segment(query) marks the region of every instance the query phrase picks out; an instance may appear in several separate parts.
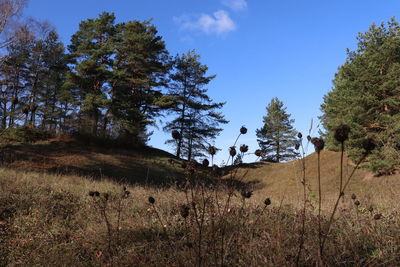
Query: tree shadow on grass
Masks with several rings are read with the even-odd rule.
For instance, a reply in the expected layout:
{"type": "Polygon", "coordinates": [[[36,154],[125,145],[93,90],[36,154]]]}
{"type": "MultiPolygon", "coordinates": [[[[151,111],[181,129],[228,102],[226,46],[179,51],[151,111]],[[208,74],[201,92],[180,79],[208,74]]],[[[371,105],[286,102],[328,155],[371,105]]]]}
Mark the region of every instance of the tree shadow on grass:
{"type": "MultiPolygon", "coordinates": [[[[166,187],[175,186],[184,183],[186,180],[184,168],[187,162],[179,159],[167,152],[157,149],[147,147],[139,149],[128,149],[87,145],[74,142],[58,142],[60,141],[26,145],[18,145],[8,146],[1,150],[4,155],[3,166],[11,168],[65,175],[74,175],[99,179],[106,178],[120,183],[149,186],[154,187],[166,187]]],[[[240,188],[246,188],[259,182],[254,181],[248,182],[244,182],[232,176],[223,179],[211,177],[211,168],[205,168],[197,164],[198,175],[197,180],[208,185],[222,184],[229,187],[240,188]]],[[[253,163],[249,164],[242,164],[238,167],[245,169],[248,168],[257,168],[264,165],[259,163],[253,163]]],[[[235,166],[229,166],[221,169],[222,174],[232,172],[235,166]]]]}

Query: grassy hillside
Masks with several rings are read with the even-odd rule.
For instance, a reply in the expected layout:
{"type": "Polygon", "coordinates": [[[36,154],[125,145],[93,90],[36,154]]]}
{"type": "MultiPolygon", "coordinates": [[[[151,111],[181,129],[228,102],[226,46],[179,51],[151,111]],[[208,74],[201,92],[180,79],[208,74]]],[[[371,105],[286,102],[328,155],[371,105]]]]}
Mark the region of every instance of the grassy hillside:
{"type": "Polygon", "coordinates": [[[148,147],[147,148],[135,149],[107,146],[101,146],[65,137],[61,139],[54,139],[38,142],[31,144],[8,145],[3,151],[6,167],[14,169],[61,174],[74,174],[82,176],[89,176],[93,178],[107,178],[117,181],[126,183],[151,184],[158,184],[167,183],[177,178],[182,177],[183,168],[181,167],[182,161],[175,158],[175,156],[162,150],[148,147]]]}
{"type": "MultiPolygon", "coordinates": [[[[241,178],[245,181],[253,180],[260,182],[255,185],[256,190],[256,195],[271,195],[290,203],[297,203],[302,197],[302,186],[301,182],[302,174],[302,163],[300,159],[295,161],[284,163],[278,163],[260,162],[248,164],[244,164],[238,171],[236,176],[241,178]]],[[[395,197],[400,189],[400,175],[396,175],[379,177],[374,177],[372,173],[364,169],[359,168],[354,174],[347,190],[347,197],[354,193],[364,196],[366,199],[380,201],[384,200],[389,201],[395,197]]],[[[336,198],[339,186],[340,160],[340,153],[331,151],[321,151],[321,180],[323,197],[328,201],[336,198]]],[[[317,192],[317,154],[313,153],[305,158],[306,173],[306,177],[308,185],[308,192],[310,196],[315,196],[317,192]]],[[[354,167],[354,163],[345,156],[344,171],[344,179],[349,176],[354,167]]]]}
{"type": "MultiPolygon", "coordinates": [[[[0,265],[94,266],[261,266],[314,265],[322,263],[331,266],[383,265],[394,266],[400,264],[400,235],[399,198],[400,180],[396,177],[371,178],[368,172],[359,169],[340,207],[327,239],[323,257],[318,257],[318,228],[316,184],[316,154],[311,154],[306,160],[307,177],[310,185],[305,216],[301,212],[302,203],[301,170],[299,162],[246,164],[228,173],[223,177],[241,180],[247,190],[254,190],[253,194],[248,195],[220,179],[208,174],[215,183],[209,184],[197,183],[205,171],[190,165],[184,170],[169,160],[173,156],[165,152],[151,149],[137,152],[114,148],[110,149],[57,140],[25,146],[8,147],[17,155],[7,167],[0,170],[0,265]],[[160,179],[186,176],[186,186],[161,186],[160,179]],[[303,218],[305,223],[303,252],[298,257],[303,218]],[[350,196],[354,192],[361,204],[356,206],[350,196]]],[[[337,185],[339,154],[325,150],[321,155],[322,161],[322,184],[323,207],[322,226],[326,229],[337,185]]],[[[353,165],[349,162],[347,169],[348,174],[353,165]]]]}

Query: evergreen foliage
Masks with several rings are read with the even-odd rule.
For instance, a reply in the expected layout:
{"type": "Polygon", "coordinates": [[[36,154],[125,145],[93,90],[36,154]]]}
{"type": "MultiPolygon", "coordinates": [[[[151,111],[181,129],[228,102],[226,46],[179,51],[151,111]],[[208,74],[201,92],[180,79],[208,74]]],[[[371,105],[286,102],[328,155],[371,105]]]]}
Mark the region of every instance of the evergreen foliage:
{"type": "Polygon", "coordinates": [[[148,138],[147,126],[151,125],[155,125],[155,120],[165,108],[165,104],[166,98],[162,92],[162,88],[166,86],[166,81],[170,68],[170,58],[165,43],[159,35],[154,25],[151,25],[149,21],[140,22],[138,21],[132,21],[118,25],[118,32],[116,44],[116,50],[115,63],[113,67],[112,90],[111,111],[115,118],[118,122],[125,137],[131,139],[136,139],[144,143],[148,138]]]}
{"type": "Polygon", "coordinates": [[[170,76],[172,81],[169,87],[169,91],[168,95],[172,103],[170,109],[170,113],[174,115],[174,119],[166,124],[164,130],[169,132],[178,131],[181,137],[177,140],[173,139],[168,140],[167,142],[176,146],[177,156],[184,155],[189,160],[195,157],[204,156],[203,152],[207,152],[211,140],[215,138],[222,130],[218,125],[229,123],[218,110],[222,108],[225,103],[216,103],[206,94],[208,89],[204,88],[211,80],[215,78],[216,75],[206,76],[208,67],[199,62],[200,56],[193,51],[189,51],[175,58],[174,71],[170,76]]]}
{"type": "Polygon", "coordinates": [[[219,123],[228,123],[219,110],[225,103],[214,103],[207,94],[205,87],[216,75],[206,76],[207,66],[200,63],[198,55],[191,51],[172,60],[167,49],[164,41],[151,21],[132,21],[117,23],[114,13],[103,12],[98,18],[85,20],[81,22],[77,31],[72,37],[67,53],[55,30],[44,23],[35,23],[17,28],[12,42],[8,42],[0,63],[0,129],[11,129],[23,126],[48,132],[77,134],[83,136],[117,139],[122,143],[137,146],[145,144],[151,134],[148,126],[157,126],[156,121],[167,110],[177,117],[166,124],[165,131],[174,131],[179,135],[178,154],[191,159],[204,154],[210,143],[220,132],[219,123]]]}
{"type": "Polygon", "coordinates": [[[279,162],[289,160],[295,158],[298,154],[294,149],[296,142],[296,132],[293,127],[294,120],[290,118],[290,114],[286,113],[286,109],[281,101],[277,98],[273,98],[266,108],[267,114],[263,118],[264,126],[256,130],[257,139],[260,147],[263,152],[263,159],[268,161],[279,162]]]}
{"type": "Polygon", "coordinates": [[[76,92],[76,102],[79,107],[79,119],[81,123],[81,131],[92,134],[96,136],[98,133],[100,121],[104,118],[104,114],[106,107],[107,98],[106,96],[110,89],[109,83],[112,73],[114,45],[114,38],[116,34],[115,18],[114,14],[104,12],[96,19],[90,19],[80,22],[79,29],[72,37],[70,46],[68,48],[74,63],[71,71],[68,76],[68,87],[76,92]]]}
{"type": "Polygon", "coordinates": [[[351,129],[349,140],[346,144],[346,149],[353,160],[357,161],[364,152],[361,145],[366,136],[375,139],[377,147],[369,158],[368,166],[372,171],[382,174],[388,174],[394,172],[400,165],[399,149],[400,145],[400,35],[400,25],[392,18],[389,22],[378,25],[372,24],[367,32],[361,33],[357,36],[358,46],[355,51],[348,51],[346,62],[340,67],[334,78],[332,90],[325,96],[321,108],[324,114],[321,118],[322,123],[326,131],[325,136],[329,149],[337,149],[338,145],[334,138],[334,133],[337,126],[341,124],[347,124],[351,129]]]}

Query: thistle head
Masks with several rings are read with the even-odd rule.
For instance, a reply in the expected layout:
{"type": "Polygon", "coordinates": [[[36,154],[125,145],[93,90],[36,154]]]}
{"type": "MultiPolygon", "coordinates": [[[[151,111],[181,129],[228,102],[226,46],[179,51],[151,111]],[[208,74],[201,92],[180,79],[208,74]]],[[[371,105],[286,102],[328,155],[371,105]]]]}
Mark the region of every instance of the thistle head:
{"type": "Polygon", "coordinates": [[[300,143],[296,143],[295,145],[295,149],[298,150],[299,150],[300,146],[300,143]]]}
{"type": "Polygon", "coordinates": [[[148,202],[151,204],[154,204],[155,202],[155,198],[151,196],[148,198],[148,202]]]}
{"type": "Polygon", "coordinates": [[[248,190],[243,190],[241,193],[242,197],[245,198],[250,198],[252,196],[253,192],[248,190]]]}
{"type": "Polygon", "coordinates": [[[248,152],[248,148],[249,150],[248,145],[243,144],[243,145],[240,146],[240,150],[243,154],[244,153],[248,152]]]}
{"type": "Polygon", "coordinates": [[[233,146],[229,148],[229,152],[230,156],[234,157],[235,156],[237,152],[236,153],[236,148],[237,147],[233,146]]]}
{"type": "Polygon", "coordinates": [[[255,152],[255,154],[257,157],[261,157],[265,156],[265,152],[259,149],[258,148],[255,152]]]}
{"type": "Polygon", "coordinates": [[[319,153],[324,149],[325,143],[323,139],[321,138],[311,138],[311,142],[314,146],[316,152],[319,153]]]}
{"type": "Polygon", "coordinates": [[[243,134],[243,135],[247,133],[247,128],[244,126],[243,125],[240,129],[240,133],[243,134]]]}
{"type": "Polygon", "coordinates": [[[202,162],[202,166],[204,167],[208,167],[209,166],[209,162],[208,159],[204,159],[202,162]]]}
{"type": "Polygon", "coordinates": [[[350,129],[351,128],[347,125],[341,124],[341,125],[337,127],[335,131],[334,138],[339,142],[343,142],[347,140],[349,135],[350,129]]]}
{"type": "Polygon", "coordinates": [[[209,146],[208,149],[208,153],[212,156],[214,156],[215,155],[217,151],[216,147],[212,146],[209,146]]]}
{"type": "Polygon", "coordinates": [[[376,143],[374,139],[370,138],[365,138],[367,139],[364,139],[362,143],[362,147],[365,149],[366,153],[366,154],[370,154],[376,147],[376,143]]]}

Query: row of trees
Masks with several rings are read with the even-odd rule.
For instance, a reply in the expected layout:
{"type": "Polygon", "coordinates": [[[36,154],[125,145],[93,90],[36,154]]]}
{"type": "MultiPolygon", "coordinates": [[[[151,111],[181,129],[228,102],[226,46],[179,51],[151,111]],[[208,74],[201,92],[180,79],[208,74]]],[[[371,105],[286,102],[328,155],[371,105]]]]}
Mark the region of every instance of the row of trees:
{"type": "MultiPolygon", "coordinates": [[[[133,145],[144,145],[151,134],[148,126],[156,126],[156,119],[168,114],[173,119],[165,124],[164,131],[179,131],[179,142],[173,139],[166,141],[176,147],[178,156],[190,159],[200,155],[205,151],[210,143],[222,130],[219,125],[227,122],[219,110],[223,107],[224,103],[215,103],[207,94],[206,86],[215,76],[207,76],[207,66],[200,63],[200,57],[193,51],[173,57],[169,54],[164,41],[150,21],[130,21],[116,24],[114,14],[105,12],[95,19],[88,19],[80,23],[78,31],[72,36],[70,44],[66,49],[55,30],[46,23],[26,23],[13,28],[12,38],[5,38],[0,64],[0,125],[2,129],[24,126],[36,127],[46,131],[61,133],[75,132],[92,136],[118,139],[133,145]]],[[[7,17],[8,22],[19,13],[23,3],[15,0],[0,0],[0,6],[10,6],[16,12],[10,12],[2,8],[0,17],[7,17]]],[[[8,25],[0,22],[0,26],[6,29],[8,25]]]]}

